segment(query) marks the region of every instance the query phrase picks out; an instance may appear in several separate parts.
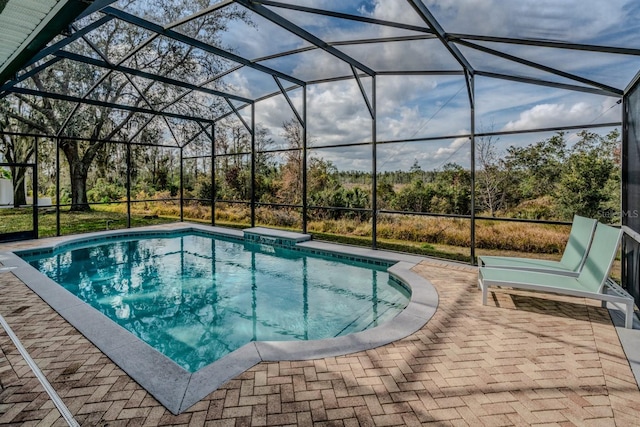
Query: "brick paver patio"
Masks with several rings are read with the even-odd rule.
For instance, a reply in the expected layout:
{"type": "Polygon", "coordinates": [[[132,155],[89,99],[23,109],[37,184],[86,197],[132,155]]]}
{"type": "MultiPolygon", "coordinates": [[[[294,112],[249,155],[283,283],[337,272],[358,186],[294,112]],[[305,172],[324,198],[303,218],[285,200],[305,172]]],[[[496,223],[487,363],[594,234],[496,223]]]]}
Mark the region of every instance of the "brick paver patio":
{"type": "MultiPolygon", "coordinates": [[[[171,414],[9,272],[0,275],[0,311],[77,420],[83,426],[135,426],[180,425],[188,426],[293,425],[378,426],[391,425],[461,425],[628,426],[640,424],[640,392],[607,311],[591,301],[496,289],[487,307],[480,304],[481,294],[476,285],[477,274],[471,267],[452,267],[438,262],[424,262],[414,269],[431,281],[438,290],[440,301],[436,315],[416,334],[379,348],[345,356],[298,362],[262,363],[235,378],[178,417],[171,414]]],[[[0,334],[0,425],[40,426],[65,425],[64,420],[3,330],[0,334]]]]}

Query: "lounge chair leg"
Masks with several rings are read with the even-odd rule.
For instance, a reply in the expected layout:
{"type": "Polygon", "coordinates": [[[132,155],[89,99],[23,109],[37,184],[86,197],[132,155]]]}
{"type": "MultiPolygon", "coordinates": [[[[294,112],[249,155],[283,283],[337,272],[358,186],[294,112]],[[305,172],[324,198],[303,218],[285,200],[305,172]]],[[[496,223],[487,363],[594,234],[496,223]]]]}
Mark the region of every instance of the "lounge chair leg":
{"type": "Polygon", "coordinates": [[[478,286],[482,291],[482,303],[483,305],[487,305],[487,299],[488,287],[486,283],[485,284],[483,278],[481,269],[478,274],[478,286]]]}
{"type": "Polygon", "coordinates": [[[487,305],[488,293],[488,287],[485,285],[481,285],[482,293],[482,303],[483,305],[487,305]]]}
{"type": "Polygon", "coordinates": [[[626,304],[625,317],[625,328],[629,329],[633,329],[634,303],[633,305],[633,302],[631,303],[626,304]]]}

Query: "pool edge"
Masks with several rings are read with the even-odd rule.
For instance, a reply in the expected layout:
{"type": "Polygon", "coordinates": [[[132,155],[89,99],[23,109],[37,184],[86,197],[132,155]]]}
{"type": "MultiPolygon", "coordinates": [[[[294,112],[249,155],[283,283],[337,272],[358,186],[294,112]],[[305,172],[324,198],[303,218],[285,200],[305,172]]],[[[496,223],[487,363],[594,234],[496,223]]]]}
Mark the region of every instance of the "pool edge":
{"type": "MultiPolygon", "coordinates": [[[[410,270],[425,258],[404,254],[340,245],[324,242],[307,241],[296,245],[301,249],[311,249],[349,257],[360,257],[364,260],[385,261],[395,264],[388,269],[390,275],[403,283],[411,289],[411,299],[406,308],[394,318],[374,328],[340,337],[309,341],[264,341],[248,343],[233,352],[193,373],[186,371],[174,362],[32,267],[16,254],[27,250],[6,251],[2,261],[5,266],[17,267],[11,271],[27,286],[126,373],[170,411],[175,414],[180,414],[231,379],[263,361],[268,362],[284,360],[305,360],[349,354],[378,347],[406,337],[423,327],[434,314],[438,305],[438,294],[429,281],[410,270]]],[[[201,231],[236,238],[240,237],[242,232],[238,230],[187,223],[145,227],[132,230],[118,230],[57,238],[53,244],[36,246],[41,250],[54,249],[60,246],[108,236],[134,234],[138,235],[192,231],[201,231]]]]}

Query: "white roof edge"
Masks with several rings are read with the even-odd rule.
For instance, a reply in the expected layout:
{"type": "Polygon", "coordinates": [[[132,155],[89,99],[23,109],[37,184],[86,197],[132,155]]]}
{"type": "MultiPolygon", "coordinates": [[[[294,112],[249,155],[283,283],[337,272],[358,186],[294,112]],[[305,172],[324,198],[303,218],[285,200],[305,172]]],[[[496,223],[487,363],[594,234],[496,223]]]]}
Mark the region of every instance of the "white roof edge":
{"type": "MultiPolygon", "coordinates": [[[[12,64],[16,59],[34,40],[46,27],[50,22],[71,0],[57,0],[57,2],[40,22],[27,36],[23,41],[13,52],[0,66],[0,74],[4,72],[10,64],[12,64]]],[[[8,7],[12,0],[9,1],[5,7],[8,7]]]]}

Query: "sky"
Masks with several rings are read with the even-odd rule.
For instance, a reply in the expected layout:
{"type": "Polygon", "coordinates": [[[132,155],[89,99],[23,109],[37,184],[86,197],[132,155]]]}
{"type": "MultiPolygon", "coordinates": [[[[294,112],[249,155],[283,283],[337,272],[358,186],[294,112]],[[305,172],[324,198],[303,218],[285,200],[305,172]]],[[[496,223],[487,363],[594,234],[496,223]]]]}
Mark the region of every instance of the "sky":
{"type": "MultiPolygon", "coordinates": [[[[456,136],[470,133],[470,114],[468,94],[464,78],[458,75],[428,76],[376,76],[377,141],[449,136],[443,140],[378,145],[378,170],[408,169],[416,160],[424,170],[442,167],[444,161],[469,166],[469,138],[456,136]]],[[[554,41],[612,46],[633,47],[633,33],[637,34],[640,3],[634,0],[567,0],[560,2],[552,0],[423,0],[446,32],[507,37],[543,38],[554,41]]],[[[621,121],[622,110],[617,98],[484,77],[475,77],[475,110],[476,132],[509,131],[604,123],[621,121]]],[[[307,91],[308,132],[314,147],[370,141],[372,137],[372,121],[358,85],[352,80],[309,85],[307,91]]],[[[626,87],[640,68],[639,57],[485,42],[477,42],[483,46],[516,55],[621,89],[626,87]]],[[[338,47],[360,62],[378,71],[411,70],[461,70],[438,40],[421,40],[403,44],[393,42],[338,47]]],[[[341,19],[276,8],[271,9],[326,42],[417,34],[407,30],[350,22],[341,19]]],[[[283,37],[282,29],[253,14],[257,28],[240,25],[230,30],[225,40],[245,56],[257,58],[282,50],[308,46],[302,38],[283,37]]],[[[404,0],[335,1],[331,0],[284,1],[385,20],[424,26],[424,22],[404,0]]],[[[262,63],[304,80],[349,75],[349,67],[328,53],[316,50],[262,63]]],[[[566,78],[485,54],[463,46],[459,49],[477,70],[544,79],[559,83],[579,84],[566,78]]],[[[281,140],[282,123],[295,117],[282,95],[259,102],[256,106],[256,121],[268,129],[274,141],[281,140]]],[[[333,161],[340,169],[371,169],[371,146],[364,147],[314,149],[310,154],[333,161]]],[[[554,133],[497,137],[501,152],[511,145],[526,145],[548,137],[554,133]]],[[[250,79],[236,72],[228,78],[236,88],[248,87],[250,79]]],[[[245,96],[258,95],[262,87],[254,81],[245,96]]],[[[301,105],[302,90],[290,94],[295,105],[301,105]]],[[[274,90],[272,80],[263,87],[266,93],[274,90]]],[[[371,78],[363,78],[362,85],[371,88],[371,78]]],[[[612,128],[602,128],[600,132],[607,133],[612,128]]]]}
{"type": "MultiPolygon", "coordinates": [[[[384,143],[378,145],[378,171],[408,169],[416,162],[425,170],[438,169],[450,161],[469,167],[471,120],[470,100],[463,75],[379,75],[375,79],[376,140],[380,142],[424,138],[428,141],[384,143]]],[[[640,48],[636,40],[640,29],[640,1],[634,0],[422,0],[446,33],[534,39],[615,47],[640,48]]],[[[618,98],[486,77],[475,76],[475,132],[510,132],[542,128],[620,122],[622,111],[618,98]]],[[[311,155],[329,160],[342,170],[371,170],[372,150],[371,145],[340,148],[331,146],[368,142],[374,139],[372,118],[360,88],[354,78],[307,85],[307,122],[311,155]]],[[[622,90],[631,82],[640,68],[640,55],[625,55],[482,41],[475,41],[482,47],[517,56],[622,90]]],[[[412,71],[462,71],[461,67],[440,40],[433,38],[405,42],[365,43],[334,47],[377,72],[412,71]]],[[[238,55],[255,60],[280,52],[309,47],[310,43],[249,10],[249,22],[232,21],[219,42],[238,55]]],[[[355,40],[422,35],[426,33],[273,7],[267,7],[303,30],[328,43],[355,40]]],[[[427,28],[426,24],[406,0],[279,0],[288,3],[427,28]]],[[[350,66],[330,53],[315,49],[272,59],[262,59],[257,63],[305,81],[353,75],[350,66]]],[[[563,75],[554,74],[482,52],[463,45],[456,46],[476,71],[542,79],[561,84],[581,85],[563,75]]],[[[275,148],[284,146],[282,125],[295,117],[284,96],[278,94],[256,103],[256,124],[268,131],[275,148]]],[[[272,76],[247,67],[223,77],[229,92],[253,99],[279,91],[272,76]]],[[[170,24],[167,13],[148,7],[147,0],[119,0],[116,5],[126,10],[146,11],[147,18],[163,25],[170,24]]],[[[505,151],[508,146],[531,144],[554,134],[549,132],[497,137],[498,151],[505,151]]],[[[184,0],[170,0],[161,4],[178,15],[170,19],[188,17],[201,6],[214,5],[221,0],[198,0],[187,10],[176,6],[184,0]]],[[[363,75],[361,81],[369,101],[373,103],[373,79],[363,75]]],[[[288,92],[292,102],[301,113],[303,90],[298,89],[288,92]]],[[[250,108],[245,108],[241,113],[250,124],[250,108]]],[[[203,52],[201,61],[207,61],[214,54],[203,52]]],[[[285,79],[279,79],[285,88],[293,84],[285,79]]],[[[187,30],[178,26],[175,31],[187,30]]]]}

